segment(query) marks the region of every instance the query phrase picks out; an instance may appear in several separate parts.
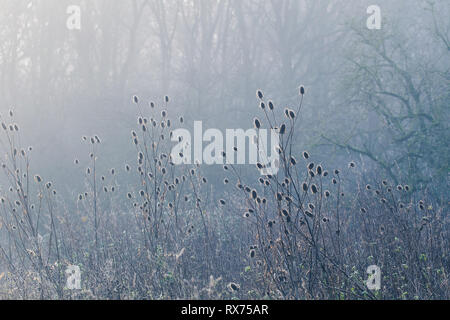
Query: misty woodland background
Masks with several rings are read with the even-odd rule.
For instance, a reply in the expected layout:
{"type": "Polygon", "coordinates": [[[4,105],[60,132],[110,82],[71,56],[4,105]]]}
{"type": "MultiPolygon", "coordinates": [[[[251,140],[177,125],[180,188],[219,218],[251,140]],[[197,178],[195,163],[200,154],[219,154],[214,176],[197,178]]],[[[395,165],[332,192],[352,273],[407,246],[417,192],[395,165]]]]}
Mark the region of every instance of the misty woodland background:
{"type": "Polygon", "coordinates": [[[449,299],[449,198],[450,4],[444,0],[376,1],[382,13],[382,30],[367,30],[367,7],[374,1],[322,0],[185,0],[90,0],[0,0],[0,148],[1,152],[0,205],[0,299],[449,299]],[[194,121],[203,121],[204,128],[252,128],[256,116],[264,128],[277,127],[281,138],[280,152],[281,168],[277,176],[260,176],[255,166],[171,166],[170,131],[174,128],[192,128],[194,121]],[[65,270],[69,264],[81,266],[82,290],[67,290],[65,270]],[[365,286],[366,268],[377,264],[382,270],[381,290],[371,291],[365,286]],[[81,6],[81,30],[66,29],[68,5],[81,6]]]}

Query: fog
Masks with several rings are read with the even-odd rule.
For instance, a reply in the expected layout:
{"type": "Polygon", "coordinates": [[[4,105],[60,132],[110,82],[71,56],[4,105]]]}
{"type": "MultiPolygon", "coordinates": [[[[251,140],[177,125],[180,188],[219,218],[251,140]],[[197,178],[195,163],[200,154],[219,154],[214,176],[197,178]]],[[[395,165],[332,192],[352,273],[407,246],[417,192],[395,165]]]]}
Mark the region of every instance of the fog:
{"type": "MultiPolygon", "coordinates": [[[[42,279],[36,285],[21,277],[0,280],[0,298],[169,298],[319,299],[354,298],[425,299],[448,298],[448,223],[450,75],[450,6],[447,0],[370,1],[362,0],[95,0],[0,0],[0,120],[7,128],[0,138],[0,151],[5,165],[0,182],[0,195],[6,201],[0,219],[0,274],[9,268],[20,275],[31,269],[42,279]],[[133,129],[140,137],[142,121],[164,121],[163,110],[172,121],[170,130],[185,128],[193,133],[194,121],[201,121],[204,129],[252,129],[256,116],[268,128],[286,123],[290,136],[282,140],[289,148],[280,153],[288,164],[292,155],[303,172],[280,170],[275,191],[262,188],[254,165],[242,164],[225,171],[221,164],[197,166],[205,185],[198,190],[195,183],[160,199],[162,181],[144,179],[157,168],[137,162],[141,156],[156,166],[147,150],[159,133],[133,143],[133,129]],[[366,266],[379,263],[389,270],[403,264],[411,265],[406,278],[421,285],[399,290],[395,284],[384,286],[381,296],[365,290],[360,278],[357,286],[348,283],[348,274],[332,276],[336,266],[350,267],[344,252],[358,252],[351,258],[363,279],[366,266]],[[327,184],[337,168],[345,177],[334,174],[347,185],[339,189],[334,204],[294,196],[312,170],[317,178],[323,174],[315,168],[320,164],[330,173],[327,184]],[[64,270],[50,269],[56,263],[81,264],[92,274],[80,294],[64,291],[64,270]],[[256,219],[247,225],[240,220],[250,206],[248,197],[238,198],[234,189],[237,182],[263,193],[268,203],[263,209],[253,209],[256,219]],[[392,200],[392,205],[370,211],[366,183],[381,190],[408,186],[408,195],[382,197],[380,202],[392,200]],[[288,199],[289,215],[300,226],[311,219],[304,237],[282,228],[282,205],[270,205],[280,192],[294,198],[288,199]],[[418,251],[404,259],[389,255],[395,249],[378,238],[401,239],[403,250],[415,245],[418,251]],[[36,174],[58,191],[52,206],[32,178],[36,174]],[[153,184],[154,191],[145,202],[130,204],[126,195],[153,184]],[[17,197],[30,219],[22,229],[13,207],[17,197]],[[349,244],[356,233],[363,244],[376,241],[376,248],[353,249],[349,244]],[[374,3],[380,10],[380,28],[369,28],[374,13],[366,10],[374,3]],[[270,254],[262,249],[278,238],[287,245],[270,254]],[[114,276],[102,280],[96,275],[110,260],[114,276]],[[172,210],[185,195],[193,199],[193,208],[172,210]],[[248,262],[248,247],[258,242],[257,262],[248,262]],[[285,249],[298,258],[296,267],[282,259],[285,249]],[[324,285],[345,283],[345,297],[324,285]],[[34,217],[29,206],[40,203],[48,207],[34,217]],[[262,230],[277,218],[277,236],[262,230]],[[322,235],[320,224],[331,219],[330,235],[322,235]],[[308,201],[324,212],[309,217],[308,201]],[[428,262],[433,265],[433,274],[419,279],[428,262]],[[92,193],[92,202],[82,205],[78,197],[92,193]],[[327,258],[319,256],[316,241],[322,242],[327,258]],[[27,150],[27,158],[14,164],[21,149],[27,150]],[[410,209],[407,213],[390,212],[400,204],[410,209]],[[44,236],[45,249],[33,242],[40,235],[44,236]],[[135,271],[122,261],[128,257],[137,266],[135,271]],[[189,262],[178,262],[180,252],[189,255],[189,262]],[[14,242],[13,224],[23,234],[14,242]],[[286,119],[284,109],[296,111],[295,117],[286,119]],[[359,209],[373,212],[373,216],[361,218],[359,209]],[[171,260],[154,266],[155,256],[171,260]],[[89,140],[96,135],[102,141],[92,147],[89,140]],[[18,133],[9,133],[9,125],[18,124],[18,133]],[[380,235],[376,220],[388,229],[380,235]],[[195,238],[184,233],[195,225],[195,238]],[[102,189],[115,187],[115,192],[104,195],[102,189]],[[273,275],[272,281],[261,279],[263,273],[273,275]],[[69,229],[78,234],[63,240],[69,229]],[[148,250],[149,263],[140,250],[148,250]],[[242,290],[234,290],[229,284],[238,284],[242,290]],[[270,100],[275,112],[267,113],[270,100]],[[139,222],[140,211],[148,222],[139,222]],[[294,243],[307,240],[300,249],[294,243]],[[112,167],[116,174],[108,182],[112,167]],[[246,266],[252,270],[239,276],[246,266]],[[338,240],[341,229],[348,232],[338,240]],[[429,260],[417,260],[424,253],[429,260]],[[94,178],[85,170],[94,169],[94,178]],[[358,230],[364,220],[366,230],[358,230]],[[367,261],[367,255],[380,261],[367,261]],[[129,164],[132,176],[124,167],[129,164]],[[347,195],[339,200],[341,191],[347,195]]],[[[167,129],[164,142],[166,156],[174,144],[167,129]]],[[[171,179],[181,175],[177,170],[191,170],[192,164],[173,168],[171,179]]],[[[320,179],[320,195],[327,189],[320,179]]]]}

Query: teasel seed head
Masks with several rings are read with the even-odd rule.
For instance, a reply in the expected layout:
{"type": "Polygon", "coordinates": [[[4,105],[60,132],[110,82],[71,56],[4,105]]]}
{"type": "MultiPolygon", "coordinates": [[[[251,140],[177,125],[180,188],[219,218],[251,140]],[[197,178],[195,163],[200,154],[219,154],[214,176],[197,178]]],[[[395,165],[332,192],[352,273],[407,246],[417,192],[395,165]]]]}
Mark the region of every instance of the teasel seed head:
{"type": "Polygon", "coordinates": [[[297,161],[293,155],[292,157],[291,155],[290,160],[291,165],[295,166],[297,163],[297,161]]]}
{"type": "Polygon", "coordinates": [[[259,119],[257,118],[255,118],[254,121],[254,125],[256,129],[260,129],[261,127],[261,123],[259,119]]]}
{"type": "Polygon", "coordinates": [[[264,96],[263,95],[262,91],[261,90],[257,90],[257,97],[261,100],[262,100],[264,96]]]}
{"type": "Polygon", "coordinates": [[[323,174],[322,173],[322,166],[320,165],[318,165],[316,169],[316,173],[319,175],[323,174]]]}
{"type": "Polygon", "coordinates": [[[295,111],[291,110],[289,110],[289,115],[290,119],[295,119],[296,116],[295,111]]]}
{"type": "Polygon", "coordinates": [[[301,96],[302,94],[302,97],[305,93],[305,88],[302,84],[299,88],[299,92],[301,96]]]}
{"type": "Polygon", "coordinates": [[[230,291],[235,292],[239,291],[240,290],[240,286],[237,284],[233,282],[230,282],[227,286],[230,291]]]}
{"type": "Polygon", "coordinates": [[[305,215],[309,217],[309,218],[313,218],[314,217],[313,213],[309,212],[311,211],[306,210],[305,213],[305,215]]]}

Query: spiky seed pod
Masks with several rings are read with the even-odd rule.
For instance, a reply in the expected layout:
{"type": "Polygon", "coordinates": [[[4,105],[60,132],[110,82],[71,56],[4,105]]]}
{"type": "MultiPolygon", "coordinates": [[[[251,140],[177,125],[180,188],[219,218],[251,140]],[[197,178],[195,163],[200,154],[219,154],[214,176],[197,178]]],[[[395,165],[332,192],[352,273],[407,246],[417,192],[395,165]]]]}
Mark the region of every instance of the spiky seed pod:
{"type": "Polygon", "coordinates": [[[295,119],[296,115],[294,111],[293,110],[289,110],[289,115],[290,119],[295,119]]]}
{"type": "Polygon", "coordinates": [[[316,173],[319,175],[323,174],[322,173],[322,166],[320,165],[318,165],[316,169],[316,173]]]}
{"type": "Polygon", "coordinates": [[[233,282],[230,282],[227,286],[230,291],[235,292],[239,291],[240,290],[240,286],[237,284],[233,282]]]}
{"type": "Polygon", "coordinates": [[[282,201],[283,197],[281,193],[279,191],[276,196],[276,197],[278,201],[282,201]]]}
{"type": "Polygon", "coordinates": [[[263,95],[262,91],[261,90],[257,90],[257,94],[256,92],[258,98],[261,100],[262,100],[264,96],[263,95]]]}
{"type": "Polygon", "coordinates": [[[302,185],[302,188],[305,193],[308,189],[308,185],[305,181],[302,185]]]}
{"type": "Polygon", "coordinates": [[[301,96],[302,94],[302,97],[305,93],[305,89],[303,85],[302,84],[299,88],[299,92],[301,96]]]}
{"type": "Polygon", "coordinates": [[[296,158],[292,156],[291,155],[290,160],[291,165],[295,166],[297,164],[297,160],[295,159],[296,158]]]}
{"type": "Polygon", "coordinates": [[[259,119],[257,118],[255,118],[254,121],[254,125],[256,129],[260,129],[261,127],[261,123],[259,119]]]}

